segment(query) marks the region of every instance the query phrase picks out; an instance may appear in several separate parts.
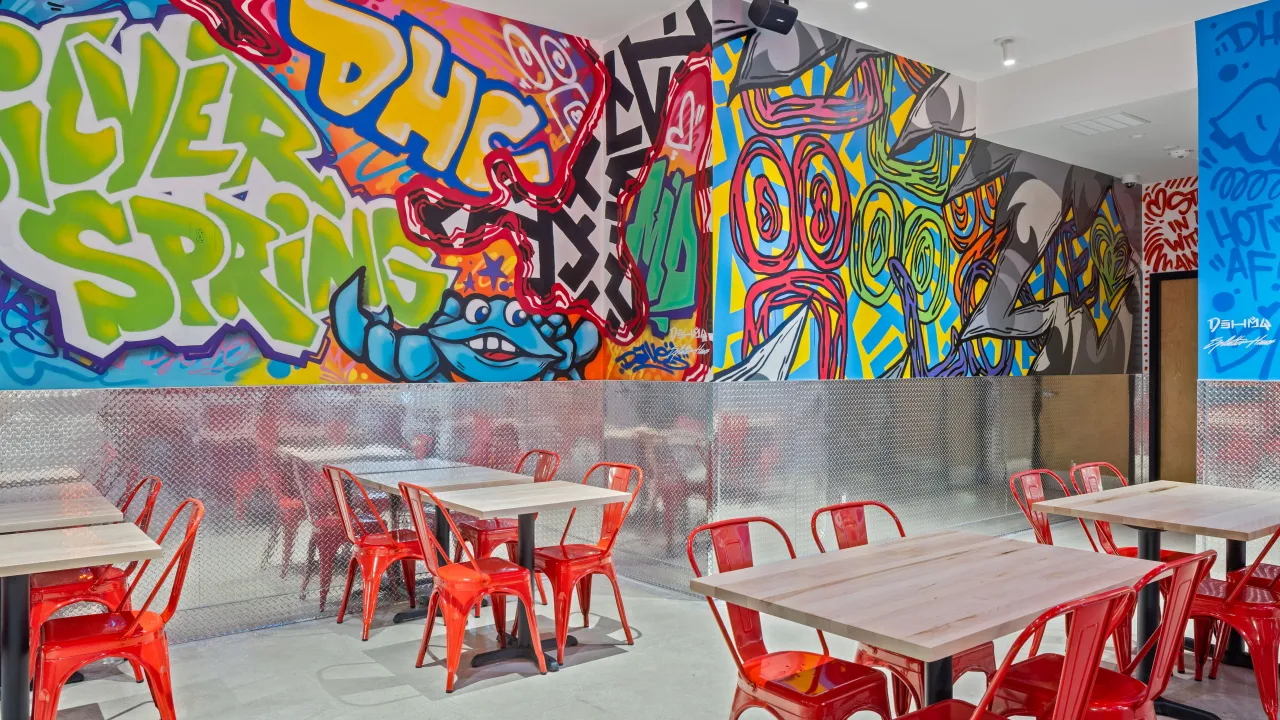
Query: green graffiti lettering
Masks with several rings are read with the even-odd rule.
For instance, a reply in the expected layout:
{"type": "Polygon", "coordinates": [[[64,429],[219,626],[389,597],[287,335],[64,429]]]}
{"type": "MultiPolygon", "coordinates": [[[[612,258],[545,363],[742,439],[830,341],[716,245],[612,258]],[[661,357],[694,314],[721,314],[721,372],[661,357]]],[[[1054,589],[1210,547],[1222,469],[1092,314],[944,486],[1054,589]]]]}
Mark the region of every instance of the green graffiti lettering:
{"type": "Polygon", "coordinates": [[[208,142],[212,123],[204,111],[205,107],[218,101],[224,95],[227,84],[228,65],[216,62],[194,67],[187,71],[183,80],[181,95],[173,114],[169,129],[153,167],[152,177],[167,178],[218,175],[226,172],[235,161],[238,154],[234,149],[194,149],[192,143],[208,142]]]}
{"type": "Polygon", "coordinates": [[[276,246],[273,254],[275,265],[278,289],[300,306],[306,302],[306,295],[303,275],[304,259],[306,252],[306,238],[299,237],[276,246]]]}
{"type": "Polygon", "coordinates": [[[440,299],[448,286],[448,276],[430,268],[434,255],[430,250],[409,240],[404,234],[397,209],[388,207],[374,209],[372,216],[373,237],[385,270],[385,293],[386,303],[399,323],[413,328],[425,324],[439,310],[440,299]]]}
{"type": "Polygon", "coordinates": [[[28,210],[19,219],[20,236],[35,252],[66,267],[110,279],[113,285],[123,285],[124,293],[114,292],[87,278],[74,282],[76,297],[82,308],[86,334],[104,345],[110,345],[121,339],[124,333],[143,333],[155,331],[172,317],[175,305],[165,276],[145,262],[124,255],[93,248],[84,242],[84,233],[93,233],[118,246],[128,244],[131,239],[123,207],[120,203],[111,203],[95,191],[79,191],[58,198],[50,215],[28,210]]]}
{"type": "Polygon", "coordinates": [[[669,161],[664,158],[655,162],[636,201],[634,210],[626,228],[626,240],[636,259],[646,270],[646,288],[654,321],[660,331],[666,332],[669,319],[658,314],[690,308],[695,301],[698,227],[694,212],[694,186],[680,171],[667,175],[669,161]]]}
{"type": "Polygon", "coordinates": [[[276,227],[240,208],[209,195],[206,199],[209,210],[223,222],[229,233],[231,252],[225,267],[210,282],[210,293],[215,312],[229,322],[235,322],[244,311],[252,316],[268,336],[297,346],[308,347],[315,341],[320,326],[276,288],[267,278],[269,244],[279,237],[276,227]]]}
{"type": "MultiPolygon", "coordinates": [[[[44,207],[49,205],[45,187],[45,182],[41,167],[41,148],[42,114],[32,102],[26,102],[0,111],[0,142],[14,158],[18,185],[18,196],[34,204],[44,207]]],[[[0,199],[7,193],[0,189],[0,199]]],[[[0,162],[1,169],[6,163],[0,162]]]]}
{"type": "Polygon", "coordinates": [[[0,18],[0,67],[6,70],[0,76],[0,92],[11,92],[23,89],[35,81],[42,66],[42,54],[37,39],[21,24],[0,18]]]}
{"type": "Polygon", "coordinates": [[[135,99],[131,106],[123,72],[119,65],[109,56],[92,44],[82,43],[76,46],[76,53],[89,95],[100,118],[114,118],[120,123],[123,149],[122,162],[108,179],[107,190],[112,193],[136,186],[163,131],[178,85],[179,69],[174,59],[152,33],[145,33],[140,40],[140,71],[135,99]]]}
{"type": "Polygon", "coordinates": [[[224,188],[244,186],[247,182],[252,162],[257,161],[278,181],[290,183],[298,188],[310,199],[335,217],[342,217],[346,206],[345,196],[333,177],[320,177],[304,158],[318,154],[321,149],[320,141],[312,129],[271,83],[263,81],[253,69],[240,65],[231,82],[231,105],[227,114],[226,143],[244,143],[246,151],[224,188]]]}
{"type": "Polygon", "coordinates": [[[185,326],[210,326],[218,323],[195,289],[195,282],[207,277],[215,271],[226,250],[226,243],[221,230],[211,219],[199,211],[161,200],[138,196],[131,199],[129,204],[139,233],[150,236],[160,262],[175,281],[179,297],[180,319],[185,326]]]}
{"type": "MultiPolygon", "coordinates": [[[[307,286],[309,305],[313,311],[327,307],[329,298],[333,290],[361,267],[372,267],[372,249],[364,213],[357,210],[352,213],[351,247],[349,248],[342,232],[337,226],[323,216],[316,216],[313,223],[308,261],[307,286]]],[[[374,272],[369,272],[370,282],[367,286],[369,294],[368,302],[374,305],[381,304],[374,272]]]]}
{"type": "Polygon", "coordinates": [[[83,134],[77,128],[78,115],[85,98],[82,86],[76,72],[70,49],[77,38],[92,38],[104,43],[113,35],[120,19],[118,15],[67,24],[51,70],[47,94],[49,105],[49,131],[51,138],[47,149],[50,180],[55,183],[72,185],[82,183],[99,175],[115,160],[116,142],[115,130],[109,127],[83,134]]]}

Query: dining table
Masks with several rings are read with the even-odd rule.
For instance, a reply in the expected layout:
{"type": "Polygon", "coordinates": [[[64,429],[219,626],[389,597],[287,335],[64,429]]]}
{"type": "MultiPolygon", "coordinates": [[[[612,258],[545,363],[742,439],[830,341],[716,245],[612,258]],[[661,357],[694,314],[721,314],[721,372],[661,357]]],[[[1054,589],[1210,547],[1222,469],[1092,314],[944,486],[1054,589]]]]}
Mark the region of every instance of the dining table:
{"type": "Polygon", "coordinates": [[[1046,611],[1062,603],[1121,586],[1130,586],[1157,567],[1159,563],[955,530],[944,530],[842,550],[768,563],[693,579],[689,587],[699,594],[914,658],[924,663],[924,705],[951,699],[953,693],[952,656],[1022,630],[1046,611]]]}
{"type": "MultiPolygon", "coordinates": [[[[536,515],[541,512],[607,505],[629,501],[630,493],[585,484],[551,480],[544,482],[457,489],[439,492],[432,490],[440,504],[448,511],[468,514],[480,519],[518,518],[517,562],[530,572],[530,593],[534,592],[534,551],[536,547],[536,515]]],[[[524,659],[537,663],[534,642],[540,641],[542,651],[555,655],[556,640],[534,638],[522,604],[517,613],[517,630],[515,638],[502,649],[476,654],[470,663],[474,668],[514,659],[524,659]]],[[[553,672],[560,668],[552,657],[545,657],[546,669],[553,672]]],[[[569,635],[565,646],[572,647],[578,644],[577,639],[569,635]]]]}
{"type": "MultiPolygon", "coordinates": [[[[1280,493],[1249,489],[1216,486],[1161,480],[1033,503],[1032,510],[1061,516],[1126,525],[1138,531],[1138,557],[1157,561],[1161,554],[1161,540],[1164,532],[1179,532],[1226,540],[1225,566],[1228,573],[1245,568],[1247,542],[1269,537],[1280,528],[1280,493]]],[[[1153,584],[1140,593],[1137,612],[1140,644],[1156,631],[1160,621],[1159,590],[1153,584]]],[[[1199,720],[1215,716],[1204,710],[1161,699],[1157,704],[1157,712],[1163,716],[1199,720]]],[[[1230,633],[1223,661],[1234,666],[1253,668],[1239,635],[1230,633]]],[[[1150,677],[1150,654],[1138,669],[1140,678],[1150,677]]]]}
{"type": "Polygon", "coordinates": [[[29,683],[30,643],[30,577],[38,573],[145,560],[160,556],[161,547],[134,524],[123,522],[123,514],[95,491],[90,495],[76,494],[74,487],[66,496],[9,501],[7,492],[0,495],[0,553],[0,720],[29,720],[31,707],[29,683]]]}
{"type": "MultiPolygon", "coordinates": [[[[392,497],[399,497],[399,483],[406,482],[424,487],[435,493],[457,490],[527,484],[534,483],[534,477],[503,470],[472,465],[440,458],[426,458],[403,461],[393,460],[372,460],[358,461],[345,468],[367,487],[377,488],[392,497]]],[[[441,547],[446,549],[450,548],[450,536],[448,523],[443,513],[437,511],[434,515],[434,534],[441,547]]],[[[419,603],[420,607],[400,612],[392,616],[393,625],[427,617],[426,603],[419,603]]],[[[442,561],[447,564],[452,560],[446,556],[442,561]]]]}

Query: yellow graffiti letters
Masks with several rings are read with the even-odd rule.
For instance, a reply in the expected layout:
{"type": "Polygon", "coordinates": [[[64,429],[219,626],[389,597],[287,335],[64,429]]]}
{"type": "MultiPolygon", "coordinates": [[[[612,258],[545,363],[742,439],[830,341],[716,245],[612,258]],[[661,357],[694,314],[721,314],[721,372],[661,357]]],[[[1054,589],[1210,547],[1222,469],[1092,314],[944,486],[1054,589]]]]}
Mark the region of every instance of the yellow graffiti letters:
{"type": "Polygon", "coordinates": [[[453,63],[448,88],[443,97],[432,89],[446,55],[442,42],[422,28],[414,27],[410,35],[413,52],[414,70],[408,81],[393,94],[377,122],[378,130],[400,146],[407,146],[412,132],[416,132],[426,140],[427,147],[421,158],[427,165],[438,171],[445,170],[461,145],[466,133],[477,86],[477,75],[460,63],[453,63]],[[428,114],[435,122],[422,123],[423,115],[428,114]]]}
{"type": "Polygon", "coordinates": [[[324,56],[318,87],[319,96],[328,108],[339,115],[350,116],[360,111],[399,76],[407,64],[406,51],[399,31],[393,26],[359,9],[328,0],[293,0],[289,4],[289,25],[297,40],[315,49],[324,56]]]}

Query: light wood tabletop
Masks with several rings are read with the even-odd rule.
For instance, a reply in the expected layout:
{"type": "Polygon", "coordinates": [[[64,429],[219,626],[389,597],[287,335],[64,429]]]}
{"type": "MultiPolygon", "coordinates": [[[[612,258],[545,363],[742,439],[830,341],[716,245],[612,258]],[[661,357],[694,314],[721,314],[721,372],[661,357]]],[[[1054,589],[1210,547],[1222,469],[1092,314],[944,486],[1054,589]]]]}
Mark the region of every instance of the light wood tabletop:
{"type": "Polygon", "coordinates": [[[1173,531],[1238,541],[1247,541],[1270,536],[1280,527],[1280,493],[1165,481],[1155,481],[1095,493],[1091,493],[1034,503],[1033,509],[1041,512],[1090,520],[1098,520],[1157,530],[1173,531]]]}
{"type": "Polygon", "coordinates": [[[326,447],[314,448],[283,446],[277,450],[282,454],[312,464],[339,464],[359,460],[382,459],[411,459],[412,455],[408,449],[385,445],[374,445],[359,447],[326,447]]]}
{"type": "Polygon", "coordinates": [[[419,459],[411,457],[395,459],[360,459],[341,462],[336,465],[358,476],[366,474],[419,470],[435,470],[447,468],[468,467],[465,463],[439,458],[429,458],[419,459]]]}
{"type": "Polygon", "coordinates": [[[0,487],[0,504],[71,498],[86,498],[90,497],[103,498],[102,493],[90,483],[84,482],[61,482],[17,487],[0,487]]]}
{"type": "Polygon", "coordinates": [[[1107,589],[1135,583],[1159,564],[1142,560],[949,530],[823,554],[813,555],[695,579],[689,585],[695,592],[928,662],[936,661],[1021,630],[1045,611],[1061,603],[1107,589]]]}
{"type": "Polygon", "coordinates": [[[468,489],[529,484],[535,482],[533,477],[502,470],[465,465],[446,466],[446,467],[425,468],[356,474],[365,486],[374,486],[392,493],[399,493],[399,483],[407,482],[424,487],[435,493],[468,489]]]}
{"type": "Polygon", "coordinates": [[[91,495],[78,496],[48,497],[23,501],[9,501],[0,494],[0,533],[11,533],[123,522],[122,511],[96,492],[91,495]]]}
{"type": "Polygon", "coordinates": [[[122,523],[76,527],[0,535],[0,577],[7,577],[90,566],[124,563],[158,557],[162,548],[134,524],[122,523]]]}
{"type": "Polygon", "coordinates": [[[550,481],[538,483],[448,491],[437,494],[437,498],[449,510],[468,514],[481,519],[512,517],[522,514],[590,506],[607,505],[626,501],[631,497],[629,493],[577,483],[558,481],[550,481]]]}
{"type": "Polygon", "coordinates": [[[22,485],[33,482],[51,482],[75,480],[79,480],[82,476],[79,470],[73,467],[54,467],[50,468],[20,469],[16,470],[0,470],[0,485],[22,485]]]}

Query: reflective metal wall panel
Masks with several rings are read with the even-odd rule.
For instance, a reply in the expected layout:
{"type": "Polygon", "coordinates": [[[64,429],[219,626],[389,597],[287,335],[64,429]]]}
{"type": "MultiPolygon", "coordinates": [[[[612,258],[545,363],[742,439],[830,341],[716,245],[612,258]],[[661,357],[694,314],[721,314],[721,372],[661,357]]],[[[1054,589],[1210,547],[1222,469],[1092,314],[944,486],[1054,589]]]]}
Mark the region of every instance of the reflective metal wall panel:
{"type": "Polygon", "coordinates": [[[1214,485],[1272,490],[1280,490],[1280,383],[1261,382],[1199,381],[1198,386],[1198,474],[1199,482],[1214,485]]]}
{"type": "MultiPolygon", "coordinates": [[[[1026,526],[1009,496],[1007,478],[1014,471],[1045,464],[1062,473],[1093,440],[1077,429],[1097,426],[1096,416],[1127,419],[1132,406],[1125,376],[1105,378],[965,378],[924,380],[702,384],[653,382],[469,384],[80,391],[0,392],[0,485],[81,478],[98,484],[113,500],[136,473],[159,475],[165,482],[157,517],[166,516],[183,497],[199,497],[208,508],[172,637],[181,641],[331,615],[337,610],[348,554],[322,550],[316,521],[333,514],[332,498],[316,482],[318,469],[284,459],[276,449],[293,446],[351,454],[387,445],[408,456],[416,449],[473,464],[512,468],[522,451],[541,446],[561,453],[559,479],[577,481],[602,458],[637,464],[645,470],[645,485],[614,551],[621,575],[687,592],[686,538],[693,528],[711,520],[761,513],[781,522],[802,553],[813,552],[808,517],[819,505],[863,497],[890,503],[910,533],[960,526],[997,534],[1026,526]]],[[[578,512],[570,538],[594,543],[600,528],[600,509],[578,512]]],[[[540,515],[537,541],[550,545],[560,538],[567,512],[540,515]]],[[[390,572],[382,584],[383,602],[404,602],[403,581],[390,572]]],[[[780,547],[762,547],[758,559],[777,557],[780,547]]],[[[1126,469],[1126,458],[1103,457],[1126,469]]]]}

